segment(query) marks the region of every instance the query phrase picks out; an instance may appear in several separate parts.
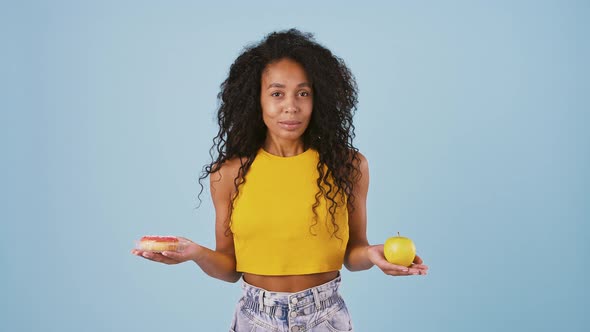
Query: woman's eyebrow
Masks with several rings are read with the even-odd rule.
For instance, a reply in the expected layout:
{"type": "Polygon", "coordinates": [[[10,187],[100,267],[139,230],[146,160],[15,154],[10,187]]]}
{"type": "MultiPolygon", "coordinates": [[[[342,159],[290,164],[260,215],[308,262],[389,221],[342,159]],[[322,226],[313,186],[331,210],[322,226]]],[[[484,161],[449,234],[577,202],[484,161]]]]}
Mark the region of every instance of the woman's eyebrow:
{"type": "MultiPolygon", "coordinates": [[[[284,85],[280,83],[271,83],[268,87],[267,89],[273,88],[274,87],[281,88],[285,88],[285,85],[284,85]]],[[[311,87],[311,83],[310,85],[308,82],[299,83],[297,87],[311,87]]]]}

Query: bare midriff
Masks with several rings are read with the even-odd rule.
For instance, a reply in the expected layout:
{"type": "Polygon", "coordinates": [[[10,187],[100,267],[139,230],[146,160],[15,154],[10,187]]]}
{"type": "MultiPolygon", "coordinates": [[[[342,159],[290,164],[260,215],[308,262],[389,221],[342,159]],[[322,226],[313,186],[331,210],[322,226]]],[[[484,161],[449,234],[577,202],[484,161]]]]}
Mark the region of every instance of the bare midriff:
{"type": "Polygon", "coordinates": [[[315,274],[299,275],[275,276],[259,275],[247,273],[243,273],[243,278],[247,283],[256,287],[275,292],[298,292],[310,288],[321,285],[335,279],[338,275],[339,271],[332,271],[315,274]]]}

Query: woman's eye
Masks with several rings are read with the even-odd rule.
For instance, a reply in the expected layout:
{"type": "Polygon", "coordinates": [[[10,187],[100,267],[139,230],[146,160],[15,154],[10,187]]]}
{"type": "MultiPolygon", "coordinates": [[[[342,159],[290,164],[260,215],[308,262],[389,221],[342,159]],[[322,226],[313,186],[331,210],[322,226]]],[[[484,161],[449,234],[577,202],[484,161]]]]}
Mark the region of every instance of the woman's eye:
{"type": "Polygon", "coordinates": [[[303,91],[300,93],[301,95],[306,97],[310,95],[308,92],[304,91],[303,91]]]}
{"type": "Polygon", "coordinates": [[[281,93],[279,92],[273,92],[271,95],[271,96],[276,97],[280,96],[281,93]]]}

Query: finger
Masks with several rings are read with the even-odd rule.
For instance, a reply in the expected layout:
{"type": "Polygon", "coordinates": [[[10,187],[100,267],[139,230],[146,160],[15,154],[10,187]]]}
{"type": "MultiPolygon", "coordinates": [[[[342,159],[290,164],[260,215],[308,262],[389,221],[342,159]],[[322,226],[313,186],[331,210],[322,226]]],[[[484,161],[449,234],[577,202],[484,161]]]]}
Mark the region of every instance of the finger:
{"type": "Polygon", "coordinates": [[[413,263],[420,264],[424,263],[423,262],[423,260],[417,255],[416,254],[413,262],[413,263]]]}
{"type": "Polygon", "coordinates": [[[383,271],[387,274],[393,276],[410,276],[413,275],[408,272],[392,271],[383,271]]]}
{"type": "Polygon", "coordinates": [[[413,271],[412,269],[400,269],[396,267],[397,268],[388,268],[382,269],[383,271],[384,272],[388,274],[401,275],[410,275],[414,273],[417,273],[417,271],[413,271]]]}
{"type": "Polygon", "coordinates": [[[144,257],[143,256],[144,251],[135,249],[131,251],[132,254],[140,257],[144,257]]]}
{"type": "Polygon", "coordinates": [[[428,274],[426,273],[428,272],[422,271],[410,271],[406,272],[392,271],[383,271],[387,274],[393,276],[420,276],[428,274]]]}
{"type": "Polygon", "coordinates": [[[387,269],[383,270],[385,273],[398,276],[421,275],[426,275],[427,271],[425,270],[414,268],[412,267],[407,269],[407,271],[401,271],[398,269],[387,269]]]}
{"type": "Polygon", "coordinates": [[[176,264],[177,262],[172,259],[169,258],[162,255],[160,254],[162,253],[148,252],[147,251],[142,253],[142,256],[145,258],[153,261],[162,263],[167,264],[176,264]]]}
{"type": "Polygon", "coordinates": [[[384,271],[394,271],[402,273],[407,271],[408,273],[409,269],[408,267],[392,264],[388,262],[385,260],[381,261],[380,260],[377,264],[378,267],[384,271]]]}
{"type": "Polygon", "coordinates": [[[409,275],[418,275],[422,274],[422,270],[411,268],[410,268],[407,273],[409,275]]]}
{"type": "Polygon", "coordinates": [[[421,264],[413,264],[412,263],[411,268],[413,268],[421,270],[428,270],[428,266],[421,264]]]}

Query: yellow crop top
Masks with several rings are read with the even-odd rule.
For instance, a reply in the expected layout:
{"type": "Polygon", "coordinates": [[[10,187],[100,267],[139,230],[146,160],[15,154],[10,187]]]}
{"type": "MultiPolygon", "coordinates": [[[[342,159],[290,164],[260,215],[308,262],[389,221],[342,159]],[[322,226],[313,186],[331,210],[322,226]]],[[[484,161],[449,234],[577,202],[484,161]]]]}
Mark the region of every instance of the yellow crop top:
{"type": "Polygon", "coordinates": [[[331,203],[324,196],[320,200],[320,204],[316,209],[318,216],[317,222],[314,226],[312,206],[315,202],[315,195],[319,190],[317,185],[319,152],[309,149],[298,155],[290,157],[275,156],[260,148],[245,178],[245,183],[240,186],[238,196],[234,202],[231,229],[233,233],[238,272],[244,272],[263,275],[298,275],[341,270],[349,234],[347,205],[340,203],[334,218],[339,227],[337,236],[332,236],[334,228],[327,209],[331,203]]]}

